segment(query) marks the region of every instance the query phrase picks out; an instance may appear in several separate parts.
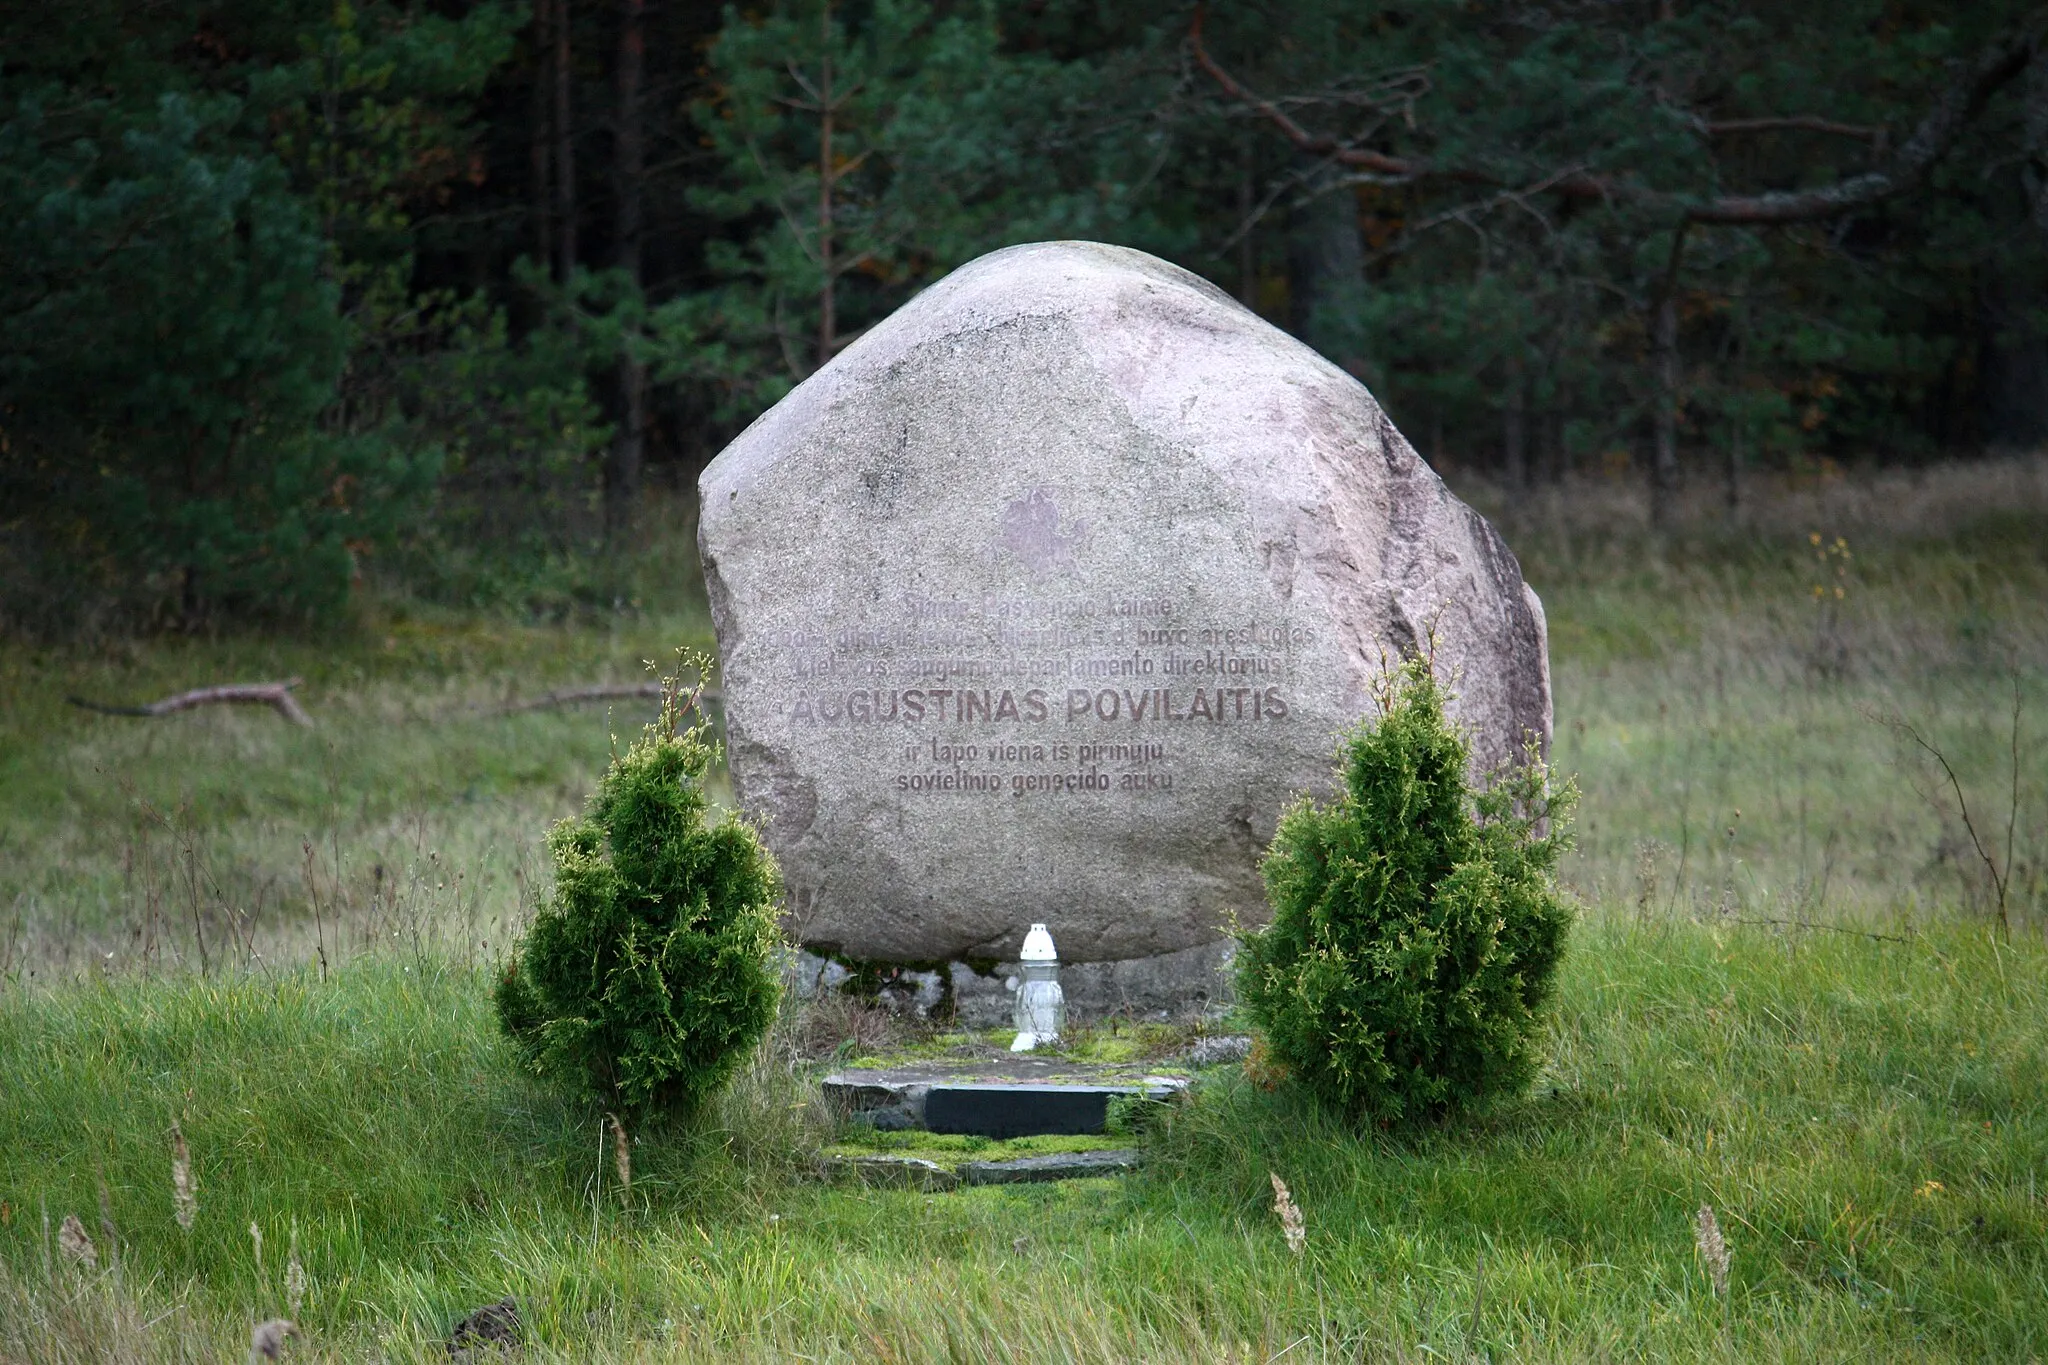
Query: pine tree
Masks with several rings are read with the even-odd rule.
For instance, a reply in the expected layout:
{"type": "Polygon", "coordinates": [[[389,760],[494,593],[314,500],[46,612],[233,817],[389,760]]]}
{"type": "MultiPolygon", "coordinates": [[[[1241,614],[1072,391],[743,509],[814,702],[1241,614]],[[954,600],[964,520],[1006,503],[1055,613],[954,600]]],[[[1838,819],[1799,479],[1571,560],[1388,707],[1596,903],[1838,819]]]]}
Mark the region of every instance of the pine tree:
{"type": "Polygon", "coordinates": [[[186,621],[238,606],[308,614],[331,610],[348,591],[357,550],[388,539],[435,474],[435,455],[323,429],[316,420],[335,398],[348,340],[318,229],[273,159],[214,147],[238,112],[232,103],[166,95],[150,115],[133,118],[103,103],[51,118],[41,97],[23,96],[0,125],[0,252],[10,263],[0,297],[0,402],[7,438],[0,445],[0,501],[43,533],[44,580],[74,585],[57,596],[76,605],[79,577],[121,599],[164,602],[186,621]]]}
{"type": "Polygon", "coordinates": [[[721,1085],[772,1023],[779,997],[779,871],[753,828],[734,813],[710,822],[702,780],[717,756],[704,724],[678,729],[700,698],[667,679],[660,716],[605,772],[584,816],[556,825],[547,842],[555,867],[555,891],[518,946],[496,990],[499,1019],[536,1071],[615,1110],[693,1109],[721,1085]]]}
{"type": "Polygon", "coordinates": [[[792,0],[755,12],[731,14],[711,55],[712,90],[698,108],[698,123],[721,163],[721,179],[693,194],[693,202],[735,229],[706,247],[718,287],[670,308],[663,319],[677,370],[716,376],[728,393],[727,411],[749,415],[793,387],[921,287],[978,254],[1015,242],[1076,235],[1117,237],[1129,196],[1110,166],[1129,154],[1121,141],[1074,126],[1093,112],[1085,95],[1100,79],[1092,64],[1006,46],[995,6],[986,2],[946,7],[923,0],[880,0],[872,6],[842,6],[834,0],[792,0]]]}
{"type": "Polygon", "coordinates": [[[1577,792],[1570,784],[1554,790],[1537,756],[1475,796],[1467,781],[1468,744],[1446,720],[1442,690],[1425,660],[1415,659],[1385,681],[1378,718],[1361,723],[1342,747],[1342,792],[1328,805],[1305,798],[1285,813],[1262,866],[1274,917],[1266,928],[1240,936],[1238,989],[1272,1059],[1330,1105],[1357,1118],[1386,1121],[1432,1117],[1481,1106],[1526,1088],[1540,1062],[1543,1019],[1572,915],[1552,880],[1577,792]]]}

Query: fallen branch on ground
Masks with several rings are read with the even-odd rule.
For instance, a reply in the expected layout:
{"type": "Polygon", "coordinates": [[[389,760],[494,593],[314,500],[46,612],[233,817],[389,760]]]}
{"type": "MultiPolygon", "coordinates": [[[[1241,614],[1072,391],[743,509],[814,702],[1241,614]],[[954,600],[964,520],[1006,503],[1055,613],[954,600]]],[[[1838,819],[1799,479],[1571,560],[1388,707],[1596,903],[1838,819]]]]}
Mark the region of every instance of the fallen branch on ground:
{"type": "Polygon", "coordinates": [[[1886,934],[1839,925],[1790,919],[1735,917],[1727,922],[1749,926],[1793,928],[1810,931],[1824,931],[1862,937],[1876,941],[1895,943],[1911,943],[1910,938],[1886,934]]]}
{"type": "Polygon", "coordinates": [[[286,719],[299,726],[310,727],[312,720],[290,693],[302,680],[295,677],[284,681],[222,685],[195,689],[140,706],[118,706],[99,703],[73,696],[65,698],[70,705],[103,714],[145,717],[158,717],[214,704],[257,704],[270,706],[286,719]]]}
{"type": "MultiPolygon", "coordinates": [[[[658,682],[621,684],[599,684],[557,689],[533,698],[507,704],[492,714],[509,715],[594,701],[613,700],[659,700],[662,695],[662,685],[658,682]]],[[[719,700],[717,689],[702,689],[697,695],[705,702],[716,704],[719,700]]],[[[686,695],[684,711],[691,709],[690,699],[686,695]]]]}

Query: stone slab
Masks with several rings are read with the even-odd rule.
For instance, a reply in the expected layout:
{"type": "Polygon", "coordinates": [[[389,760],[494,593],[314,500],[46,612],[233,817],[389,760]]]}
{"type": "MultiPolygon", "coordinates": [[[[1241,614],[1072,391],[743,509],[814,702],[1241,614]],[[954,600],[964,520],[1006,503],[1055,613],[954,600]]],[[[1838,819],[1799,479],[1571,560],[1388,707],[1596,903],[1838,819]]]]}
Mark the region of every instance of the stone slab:
{"type": "MultiPolygon", "coordinates": [[[[1252,925],[1266,917],[1257,861],[1281,812],[1301,790],[1328,790],[1339,732],[1372,710],[1374,681],[1402,652],[1429,647],[1484,769],[1550,733],[1550,690],[1542,608],[1492,526],[1450,494],[1357,381],[1191,273],[1130,249],[1067,241],[1011,248],[962,267],[860,337],[736,439],[701,476],[700,550],[721,654],[731,780],[784,869],[791,938],[852,959],[919,965],[1013,960],[1031,922],[1047,922],[1066,964],[1152,959],[1216,945],[1231,916],[1252,925]]],[[[1156,981],[1133,993],[1168,998],[1156,981]]]]}
{"type": "Polygon", "coordinates": [[[924,1127],[935,1133],[972,1135],[1000,1139],[1039,1135],[1090,1135],[1106,1131],[1109,1099],[1132,1092],[1120,1087],[1078,1085],[986,1084],[933,1086],[926,1092],[923,1109],[924,1127]]]}
{"type": "Polygon", "coordinates": [[[1248,1035],[1223,1035],[1201,1038],[1190,1048],[1186,1060],[1188,1065],[1197,1069],[1244,1062],[1251,1054],[1253,1039],[1248,1035]]]}
{"type": "Polygon", "coordinates": [[[863,1156],[832,1155],[820,1159],[819,1172],[824,1178],[874,1188],[914,1189],[930,1193],[945,1192],[964,1186],[1027,1183],[1121,1175],[1139,1168],[1143,1156],[1135,1149],[1102,1149],[1075,1153],[1059,1153],[996,1161],[966,1161],[951,1169],[927,1159],[885,1155],[863,1156]]]}
{"type": "Polygon", "coordinates": [[[1018,1053],[991,1049],[986,1053],[898,1061],[883,1065],[849,1067],[829,1074],[824,1083],[850,1100],[859,1095],[874,1096],[873,1103],[888,1103],[906,1087],[952,1084],[1004,1082],[1097,1085],[1132,1090],[1170,1090],[1184,1084],[1184,1077],[1156,1070],[1153,1063],[1099,1063],[1080,1061],[1049,1052],[1018,1053]]]}
{"type": "Polygon", "coordinates": [[[965,1162],[955,1169],[963,1185],[1011,1184],[1120,1175],[1137,1169],[1141,1162],[1141,1153],[1132,1149],[1107,1149],[1086,1152],[1050,1154],[995,1162],[965,1162]]]}
{"type": "Polygon", "coordinates": [[[881,1130],[920,1128],[936,1132],[1003,1138],[1038,1135],[1084,1135],[1105,1131],[1109,1100],[1120,1096],[1167,1100],[1185,1088],[1185,1078],[1138,1073],[1130,1068],[1091,1067],[1026,1056],[991,1060],[982,1066],[972,1062],[835,1073],[821,1081],[821,1094],[842,1115],[861,1116],[881,1130]]]}
{"type": "Polygon", "coordinates": [[[894,1156],[876,1155],[872,1156],[829,1156],[821,1159],[819,1170],[827,1179],[842,1180],[877,1188],[905,1188],[936,1192],[953,1189],[959,1185],[960,1178],[955,1172],[926,1159],[894,1156]]]}

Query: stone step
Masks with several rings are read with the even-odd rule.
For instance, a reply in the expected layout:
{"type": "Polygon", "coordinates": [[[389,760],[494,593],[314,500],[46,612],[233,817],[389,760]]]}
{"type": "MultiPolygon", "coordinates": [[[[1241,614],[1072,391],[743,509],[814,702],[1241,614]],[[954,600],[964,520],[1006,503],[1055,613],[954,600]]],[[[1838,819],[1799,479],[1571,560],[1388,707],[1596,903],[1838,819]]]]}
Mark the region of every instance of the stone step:
{"type": "Polygon", "coordinates": [[[1026,1183],[1123,1174],[1135,1170],[1141,1162],[1141,1153],[1134,1149],[1104,1149],[1090,1151],[1048,1154],[1001,1161],[965,1162],[956,1169],[963,1184],[972,1185],[1026,1183]]]}
{"type": "Polygon", "coordinates": [[[965,1186],[1039,1182],[1120,1175],[1138,1168],[1142,1155],[1134,1149],[1101,1149],[1080,1152],[1047,1154],[999,1161],[965,1161],[952,1169],[924,1158],[884,1155],[862,1156],[827,1156],[820,1159],[820,1173],[829,1179],[881,1188],[906,1188],[938,1193],[965,1186]]]}
{"type": "Polygon", "coordinates": [[[1150,1075],[1113,1075],[1083,1070],[1006,1078],[940,1068],[898,1068],[887,1070],[841,1072],[826,1077],[821,1084],[824,1098],[840,1115],[864,1118],[882,1130],[918,1129],[1001,1139],[1026,1136],[1098,1134],[1106,1130],[1110,1100],[1121,1096],[1168,1100],[1186,1087],[1186,1078],[1150,1075]]]}
{"type": "Polygon", "coordinates": [[[1145,1095],[1143,1088],[1074,1084],[992,1083],[930,1086],[924,1097],[922,1126],[933,1133],[971,1135],[999,1139],[1041,1135],[1088,1135],[1106,1132],[1111,1097],[1145,1095]]]}

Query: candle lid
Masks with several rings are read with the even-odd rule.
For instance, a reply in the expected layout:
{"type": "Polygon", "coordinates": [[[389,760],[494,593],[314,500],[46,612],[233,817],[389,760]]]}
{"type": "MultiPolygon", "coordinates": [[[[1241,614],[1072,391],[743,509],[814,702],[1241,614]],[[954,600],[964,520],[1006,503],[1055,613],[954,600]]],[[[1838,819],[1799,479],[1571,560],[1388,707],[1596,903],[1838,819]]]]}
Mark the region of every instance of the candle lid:
{"type": "Polygon", "coordinates": [[[1058,961],[1055,947],[1046,925],[1042,923],[1034,923],[1025,937],[1020,956],[1021,962],[1054,962],[1058,961]]]}

